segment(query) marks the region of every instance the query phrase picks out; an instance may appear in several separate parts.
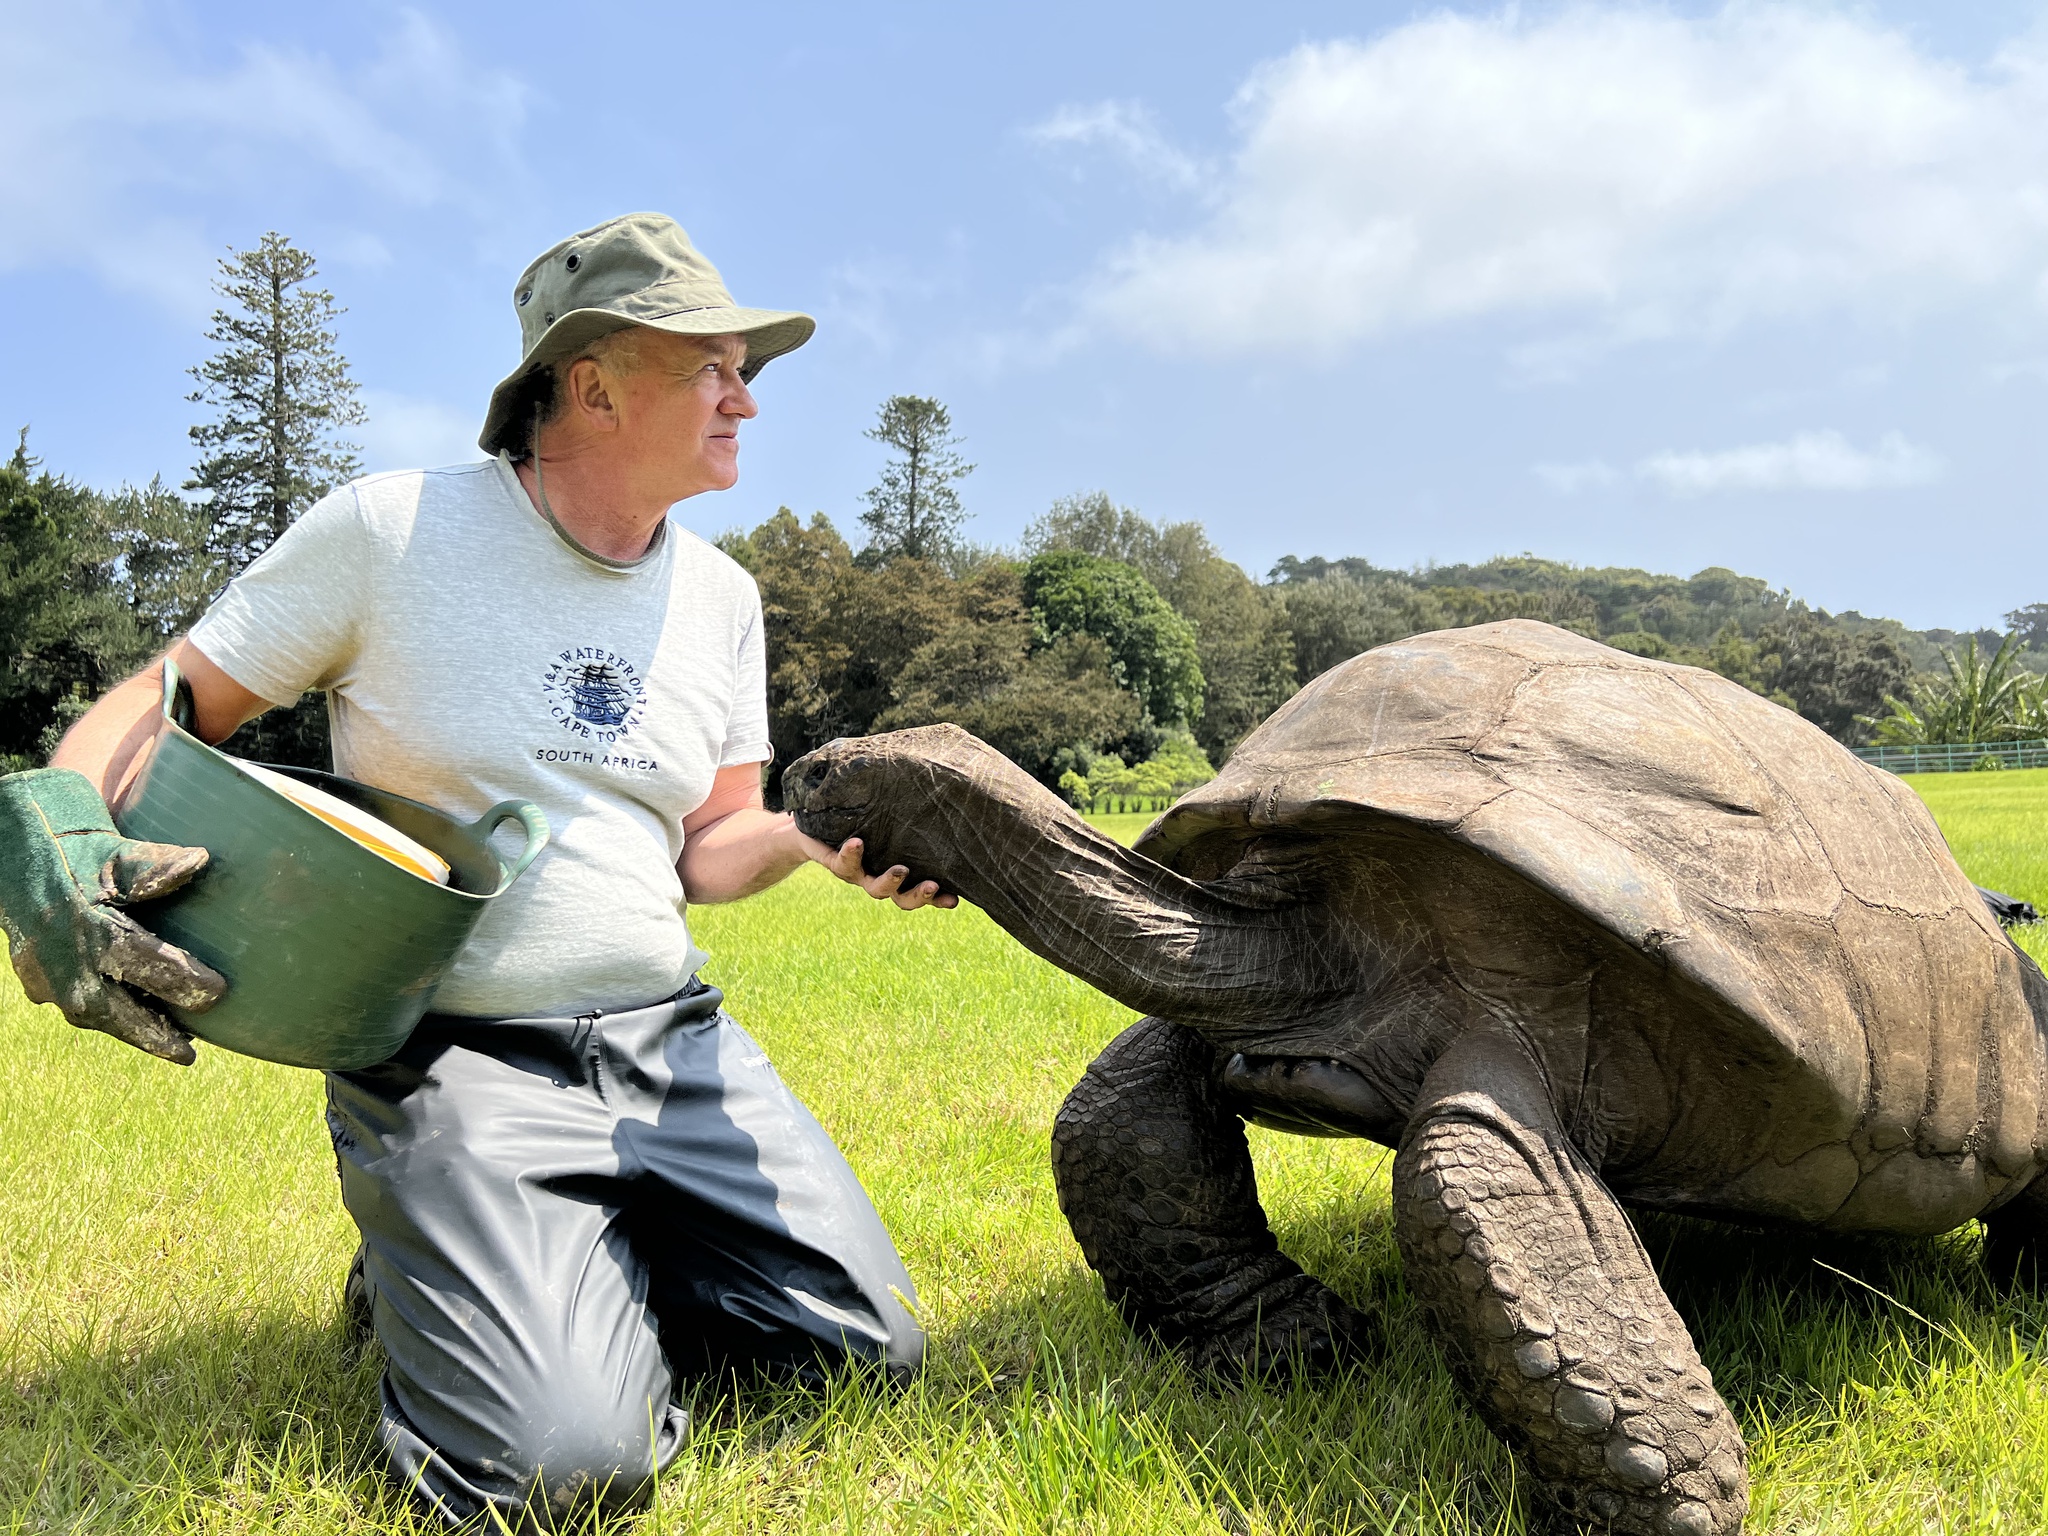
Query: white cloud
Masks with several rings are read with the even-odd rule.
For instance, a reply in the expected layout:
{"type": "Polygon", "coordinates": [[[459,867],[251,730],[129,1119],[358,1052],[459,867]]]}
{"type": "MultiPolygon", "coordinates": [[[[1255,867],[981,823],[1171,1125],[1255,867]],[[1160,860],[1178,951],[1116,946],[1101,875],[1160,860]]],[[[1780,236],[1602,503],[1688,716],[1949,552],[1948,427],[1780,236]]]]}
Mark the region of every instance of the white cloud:
{"type": "Polygon", "coordinates": [[[439,402],[367,388],[361,392],[367,419],[351,433],[362,446],[365,472],[451,465],[476,461],[484,457],[475,442],[483,421],[479,411],[455,408],[439,402]]]}
{"type": "Polygon", "coordinates": [[[1533,466],[1533,473],[1550,488],[1562,494],[1575,494],[1583,490],[1607,487],[1616,483],[1623,477],[1611,466],[1600,459],[1573,463],[1546,463],[1533,466]]]}
{"type": "Polygon", "coordinates": [[[1026,131],[1026,136],[1041,145],[1104,148],[1144,176],[1176,190],[1192,190],[1203,181],[1201,162],[1170,144],[1142,104],[1120,101],[1106,101],[1088,105],[1067,105],[1026,131]]]}
{"type": "MultiPolygon", "coordinates": [[[[1614,340],[1715,332],[1758,318],[1849,308],[1888,317],[1992,290],[2038,315],[2048,244],[2048,56],[2017,43],[1974,72],[1936,57],[1865,16],[1817,6],[1733,1],[1716,14],[1688,18],[1645,6],[1578,6],[1475,17],[1436,13],[1366,41],[1308,44],[1255,72],[1233,104],[1241,142],[1197,228],[1176,237],[1136,237],[1107,259],[1087,290],[1090,319],[1168,350],[1275,347],[1326,356],[1377,332],[1493,316],[1532,318],[1614,340]]],[[[1144,144],[1127,114],[1063,120],[1067,139],[1144,144]]]]}
{"type": "Polygon", "coordinates": [[[1631,480],[1655,486],[1674,496],[1690,497],[1723,492],[1810,490],[1855,491],[1894,489],[1938,480],[1946,467],[1939,456],[1894,432],[1883,435],[1869,451],[1857,448],[1836,430],[1801,432],[1785,440],[1710,451],[1665,451],[1642,458],[1626,473],[1599,459],[1568,463],[1538,463],[1530,472],[1553,491],[1565,495],[1612,488],[1631,480]]]}
{"type": "Polygon", "coordinates": [[[1872,451],[1859,450],[1836,431],[1803,432],[1783,442],[1757,444],[1716,451],[1663,452],[1646,458],[1636,467],[1639,476],[1678,497],[1729,491],[1824,490],[1853,491],[1896,488],[1926,483],[1940,476],[1943,466],[1939,456],[1915,445],[1896,432],[1881,437],[1872,451]]]}
{"type": "MultiPolygon", "coordinates": [[[[495,216],[526,107],[526,90],[512,75],[465,59],[442,27],[414,12],[401,12],[373,58],[351,68],[303,51],[247,44],[227,66],[195,66],[157,30],[163,18],[152,8],[109,0],[79,0],[56,6],[0,0],[0,34],[7,38],[8,89],[0,93],[0,268],[85,265],[117,288],[141,292],[187,314],[210,309],[208,286],[222,245],[187,211],[195,205],[216,209],[239,192],[260,208],[305,207],[307,189],[325,210],[357,196],[413,210],[450,206],[478,220],[495,216]]],[[[342,253],[374,256],[374,238],[342,228],[333,243],[342,253]]],[[[249,243],[265,227],[259,222],[238,243],[249,243]]]]}
{"type": "Polygon", "coordinates": [[[903,340],[900,317],[907,312],[929,309],[935,302],[958,292],[966,244],[957,235],[920,252],[915,263],[899,256],[870,253],[842,260],[830,271],[828,296],[822,312],[835,329],[844,328],[859,336],[879,353],[890,354],[903,340]]]}

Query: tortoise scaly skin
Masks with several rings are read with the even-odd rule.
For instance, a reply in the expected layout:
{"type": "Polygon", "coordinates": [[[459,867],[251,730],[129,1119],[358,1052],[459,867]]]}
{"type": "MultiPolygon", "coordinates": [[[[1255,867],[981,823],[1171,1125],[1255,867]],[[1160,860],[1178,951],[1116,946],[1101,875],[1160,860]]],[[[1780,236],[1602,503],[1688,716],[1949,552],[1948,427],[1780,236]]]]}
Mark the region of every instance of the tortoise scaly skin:
{"type": "Polygon", "coordinates": [[[1258,1202],[1243,1122],[1307,1134],[1364,1136],[1395,1149],[1392,1211],[1405,1274],[1432,1332],[1473,1403],[1563,1511],[1620,1532],[1725,1536],[1740,1529],[1748,1500],[1741,1435],[1635,1236],[1625,1206],[1841,1230],[1934,1234],[1981,1216],[1999,1264],[2031,1261],[2048,1225],[2048,981],[1994,922],[1915,795],[1789,712],[1710,673],[1631,656],[1531,621],[1418,636],[1365,654],[1313,681],[1242,744],[1221,773],[1123,849],[971,735],[945,725],[832,744],[790,766],[784,794],[804,832],[831,842],[859,833],[872,869],[899,863],[974,902],[1029,948],[1145,1015],[1102,1053],[1060,1111],[1052,1141],[1059,1198],[1086,1257],[1125,1316],[1202,1364],[1314,1369],[1371,1344],[1377,1329],[1279,1251],[1258,1202]]]}

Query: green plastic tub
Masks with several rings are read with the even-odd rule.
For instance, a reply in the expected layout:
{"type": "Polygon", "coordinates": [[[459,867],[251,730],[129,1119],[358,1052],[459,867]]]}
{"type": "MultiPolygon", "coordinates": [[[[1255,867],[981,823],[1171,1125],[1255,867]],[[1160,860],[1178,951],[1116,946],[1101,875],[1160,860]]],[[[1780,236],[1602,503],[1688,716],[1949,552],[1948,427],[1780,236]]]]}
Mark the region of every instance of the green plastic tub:
{"type": "Polygon", "coordinates": [[[392,864],[235,765],[236,761],[190,734],[189,693],[173,663],[164,661],[163,725],[115,819],[120,831],[134,838],[206,847],[208,867],[183,891],[133,910],[139,922],[219,970],[228,980],[227,996],[203,1014],[169,1008],[178,1023],[204,1041],[245,1055],[318,1070],[347,1070],[386,1060],[402,1045],[430,1004],[432,994],[489,903],[509,888],[549,841],[545,815],[529,801],[505,801],[467,825],[429,806],[334,775],[283,766],[270,770],[312,785],[388,823],[447,862],[452,873],[444,887],[392,864]],[[525,847],[509,862],[490,845],[491,834],[508,822],[523,827],[525,847]]]}

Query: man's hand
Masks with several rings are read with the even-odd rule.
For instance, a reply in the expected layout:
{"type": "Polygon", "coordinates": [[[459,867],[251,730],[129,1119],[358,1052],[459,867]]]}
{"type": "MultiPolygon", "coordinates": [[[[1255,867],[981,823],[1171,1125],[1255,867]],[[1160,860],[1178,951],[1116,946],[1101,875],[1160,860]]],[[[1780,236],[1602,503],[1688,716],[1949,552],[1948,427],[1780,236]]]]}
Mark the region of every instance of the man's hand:
{"type": "Polygon", "coordinates": [[[798,832],[798,836],[811,859],[825,867],[841,880],[862,887],[872,898],[890,900],[903,910],[914,910],[929,905],[948,910],[958,905],[958,897],[950,893],[943,893],[936,882],[928,880],[906,890],[902,887],[909,873],[906,866],[896,865],[875,876],[866,875],[862,861],[863,843],[858,837],[849,838],[836,849],[798,832]]]}
{"type": "Polygon", "coordinates": [[[865,875],[861,862],[862,843],[854,837],[836,849],[801,833],[789,813],[770,813],[763,808],[760,763],[720,768],[706,802],[684,820],[685,846],[678,868],[688,901],[695,905],[736,900],[774,885],[810,861],[821,864],[839,878],[909,911],[925,906],[956,907],[958,899],[928,880],[905,891],[908,868],[897,866],[876,876],[865,875]]]}
{"type": "Polygon", "coordinates": [[[86,777],[69,769],[42,769],[0,778],[0,926],[8,935],[13,965],[31,1002],[57,1004],[74,1026],[102,1031],[151,1054],[184,1065],[195,1059],[188,1033],[131,993],[130,987],[195,1013],[210,1007],[225,993],[226,981],[208,966],[140,926],[117,907],[166,895],[188,883],[208,862],[204,849],[135,841],[119,834],[98,791],[86,777]]]}

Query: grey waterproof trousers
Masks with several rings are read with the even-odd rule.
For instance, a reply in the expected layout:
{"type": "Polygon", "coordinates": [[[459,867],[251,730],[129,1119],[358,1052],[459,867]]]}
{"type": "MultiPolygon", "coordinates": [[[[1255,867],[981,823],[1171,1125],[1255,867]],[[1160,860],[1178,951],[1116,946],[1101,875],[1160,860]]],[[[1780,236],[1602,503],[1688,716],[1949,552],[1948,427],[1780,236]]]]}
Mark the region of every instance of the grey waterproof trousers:
{"type": "Polygon", "coordinates": [[[516,1529],[546,1523],[590,1501],[632,1508],[685,1443],[688,1415],[670,1399],[675,1377],[761,1366],[810,1374],[852,1357],[907,1371],[919,1362],[924,1338],[903,1304],[915,1294],[884,1227],[841,1154],[708,986],[695,983],[676,999],[634,1011],[570,1018],[481,1020],[430,1015],[396,1057],[370,1069],[329,1075],[329,1117],[347,1207],[362,1231],[375,1330],[386,1354],[380,1435],[396,1476],[450,1524],[477,1520],[493,1508],[516,1529]]]}

